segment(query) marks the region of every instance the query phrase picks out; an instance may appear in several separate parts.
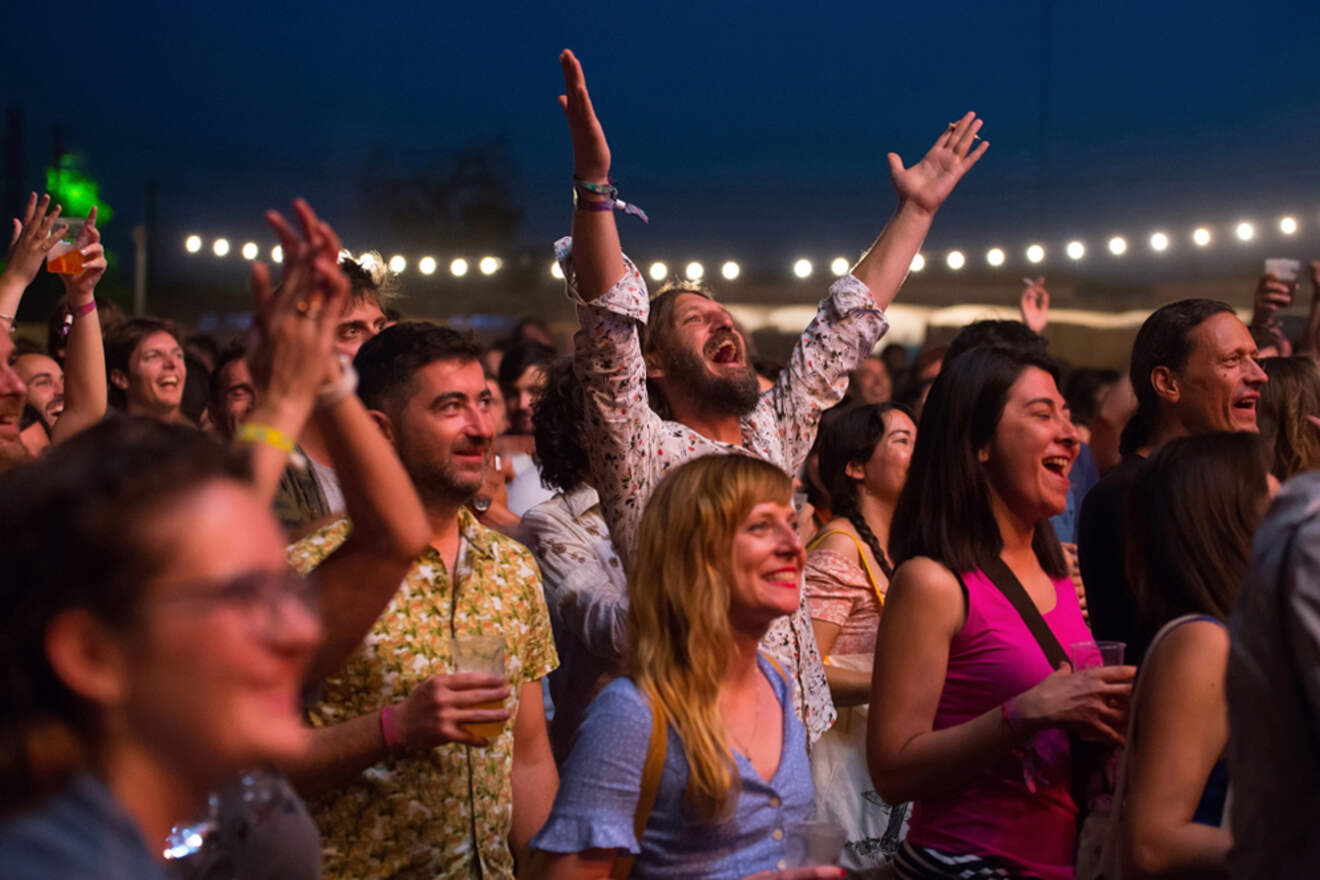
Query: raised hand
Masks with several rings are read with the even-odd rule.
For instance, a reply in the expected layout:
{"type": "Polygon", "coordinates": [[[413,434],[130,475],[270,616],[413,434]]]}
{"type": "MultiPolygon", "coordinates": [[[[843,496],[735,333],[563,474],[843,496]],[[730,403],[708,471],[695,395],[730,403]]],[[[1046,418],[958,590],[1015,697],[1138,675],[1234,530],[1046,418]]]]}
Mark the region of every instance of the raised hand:
{"type": "Polygon", "coordinates": [[[989,146],[988,142],[983,142],[973,151],[972,146],[983,123],[971,111],[942,134],[920,162],[905,169],[899,156],[893,152],[887,155],[893,185],[901,201],[908,203],[930,214],[934,213],[946,199],[962,176],[979,160],[989,146]]]}
{"type": "Polygon", "coordinates": [[[572,52],[566,48],[559,55],[565,83],[565,93],[557,97],[568,121],[574,156],[574,177],[594,183],[604,183],[608,180],[611,162],[610,151],[601,125],[595,113],[586,85],[581,65],[572,52]]]}
{"type": "Polygon", "coordinates": [[[332,354],[335,328],[349,293],[349,282],[338,266],[339,241],[330,226],[319,220],[303,200],[295,200],[294,210],[302,229],[301,236],[278,212],[268,212],[268,221],[279,237],[285,254],[284,275],[278,289],[272,291],[267,266],[258,262],[253,267],[254,333],[248,359],[255,383],[271,397],[295,399],[309,408],[317,391],[338,370],[332,354]]]}
{"type": "Polygon", "coordinates": [[[59,222],[62,207],[58,204],[48,212],[51,200],[47,193],[38,200],[36,193],[31,193],[22,218],[13,218],[13,228],[5,272],[25,287],[32,282],[49,252],[68,225],[59,222]]]}
{"type": "Polygon", "coordinates": [[[90,210],[86,221],[75,245],[83,255],[83,269],[79,274],[71,276],[67,275],[59,275],[63,283],[70,306],[80,305],[90,300],[94,294],[94,289],[106,270],[107,264],[103,247],[100,242],[100,234],[95,225],[98,210],[94,205],[90,210]]]}
{"type": "Polygon", "coordinates": [[[1034,280],[1026,279],[1029,283],[1024,289],[1020,299],[1021,320],[1029,329],[1038,334],[1043,334],[1048,322],[1048,315],[1050,303],[1050,294],[1044,286],[1045,279],[1042,275],[1034,280]]]}
{"type": "Polygon", "coordinates": [[[1265,274],[1259,278],[1253,296],[1253,307],[1252,324],[1258,326],[1269,326],[1278,311],[1288,308],[1291,304],[1293,294],[1297,286],[1296,281],[1281,281],[1271,274],[1265,274]]]}

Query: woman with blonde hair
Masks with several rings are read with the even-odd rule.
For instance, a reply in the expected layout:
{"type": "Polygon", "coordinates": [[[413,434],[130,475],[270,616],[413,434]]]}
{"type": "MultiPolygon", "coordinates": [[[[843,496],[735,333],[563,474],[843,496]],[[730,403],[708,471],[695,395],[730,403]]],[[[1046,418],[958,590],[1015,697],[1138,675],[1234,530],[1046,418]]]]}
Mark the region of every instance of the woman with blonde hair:
{"type": "Polygon", "coordinates": [[[658,485],[643,514],[635,566],[629,580],[629,640],[622,676],[606,687],[591,705],[561,775],[559,791],[550,818],[531,844],[545,860],[545,876],[557,878],[646,877],[739,877],[756,873],[787,878],[843,876],[839,868],[810,868],[773,875],[795,861],[793,828],[808,819],[813,795],[803,726],[794,714],[789,683],[779,666],[759,653],[758,645],[773,619],[796,610],[805,555],[796,527],[791,478],[769,463],[738,454],[697,458],[671,471],[658,485]]]}

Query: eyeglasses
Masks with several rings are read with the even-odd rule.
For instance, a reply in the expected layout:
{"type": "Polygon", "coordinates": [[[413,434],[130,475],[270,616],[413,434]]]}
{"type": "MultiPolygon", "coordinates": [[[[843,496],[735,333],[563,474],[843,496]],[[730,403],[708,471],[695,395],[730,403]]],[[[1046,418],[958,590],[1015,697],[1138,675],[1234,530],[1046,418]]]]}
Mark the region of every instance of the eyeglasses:
{"type": "Polygon", "coordinates": [[[315,585],[295,572],[287,569],[280,571],[261,570],[243,573],[229,579],[191,581],[171,586],[171,594],[148,600],[160,604],[201,603],[205,605],[222,605],[236,609],[245,617],[255,633],[272,639],[280,635],[287,601],[295,600],[303,610],[313,615],[318,615],[319,599],[315,585]]]}

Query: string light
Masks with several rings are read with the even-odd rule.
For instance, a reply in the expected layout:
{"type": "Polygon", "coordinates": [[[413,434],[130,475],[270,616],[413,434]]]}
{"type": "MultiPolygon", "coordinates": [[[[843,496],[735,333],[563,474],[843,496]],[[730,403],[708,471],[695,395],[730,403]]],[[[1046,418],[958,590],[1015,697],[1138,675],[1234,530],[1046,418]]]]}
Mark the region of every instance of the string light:
{"type": "Polygon", "coordinates": [[[454,277],[462,277],[467,274],[469,267],[467,260],[463,258],[456,258],[451,261],[449,268],[451,273],[454,277]]]}
{"type": "Polygon", "coordinates": [[[688,280],[693,281],[700,281],[704,276],[704,267],[700,262],[692,261],[687,264],[685,268],[685,275],[688,280]]]}
{"type": "Polygon", "coordinates": [[[1255,233],[1254,226],[1250,223],[1246,221],[1242,221],[1236,225],[1234,231],[1237,238],[1243,242],[1248,242],[1254,237],[1255,233]]]}
{"type": "Polygon", "coordinates": [[[993,267],[998,267],[1004,264],[1006,257],[1005,253],[1000,247],[994,247],[987,251],[986,256],[987,263],[993,267]]]}
{"type": "Polygon", "coordinates": [[[800,258],[793,263],[792,270],[794,275],[801,279],[806,279],[812,274],[813,268],[812,264],[809,259],[800,258]]]}
{"type": "Polygon", "coordinates": [[[1164,252],[1169,247],[1169,238],[1167,234],[1163,232],[1155,232],[1150,236],[1149,243],[1151,248],[1157,252],[1164,252]]]}
{"type": "Polygon", "coordinates": [[[391,272],[398,274],[404,272],[407,266],[407,261],[404,256],[395,254],[391,257],[388,264],[391,272]]]}
{"type": "Polygon", "coordinates": [[[1295,218],[1291,216],[1285,216],[1279,220],[1279,228],[1282,234],[1291,236],[1297,232],[1298,224],[1295,218]]]}
{"type": "Polygon", "coordinates": [[[1199,247],[1205,247],[1211,242],[1212,238],[1210,231],[1204,227],[1197,227],[1192,234],[1192,241],[1199,247]]]}
{"type": "Polygon", "coordinates": [[[841,277],[848,273],[850,267],[849,262],[846,258],[841,256],[833,259],[830,265],[831,272],[837,277],[841,277]]]}
{"type": "Polygon", "coordinates": [[[260,251],[255,242],[246,242],[241,249],[241,253],[244,258],[250,261],[255,259],[260,251]]]}
{"type": "Polygon", "coordinates": [[[281,245],[275,245],[271,251],[271,259],[274,263],[279,264],[283,263],[284,255],[283,250],[281,245]]]}
{"type": "Polygon", "coordinates": [[[730,281],[737,279],[741,271],[739,264],[731,260],[725,262],[721,268],[721,273],[724,279],[730,281]]]}
{"type": "Polygon", "coordinates": [[[1073,260],[1080,260],[1085,254],[1085,245],[1080,241],[1075,240],[1069,242],[1066,247],[1066,253],[1069,258],[1073,260]]]}
{"type": "Polygon", "coordinates": [[[1127,251],[1127,242],[1122,236],[1114,236],[1108,240],[1108,250],[1115,256],[1121,256],[1127,251]]]}
{"type": "Polygon", "coordinates": [[[424,275],[430,276],[437,270],[437,261],[432,256],[424,256],[419,261],[418,267],[420,272],[424,275]]]}
{"type": "Polygon", "coordinates": [[[1037,264],[1043,261],[1045,257],[1045,248],[1040,244],[1033,244],[1026,249],[1026,257],[1032,264],[1037,264]]]}
{"type": "Polygon", "coordinates": [[[668,266],[662,262],[653,262],[649,268],[648,274],[652,281],[659,282],[665,280],[669,273],[668,266]]]}
{"type": "Polygon", "coordinates": [[[946,264],[951,270],[956,271],[960,270],[965,264],[965,256],[959,250],[953,250],[948,253],[946,257],[946,264]]]}
{"type": "Polygon", "coordinates": [[[188,236],[185,241],[185,248],[188,253],[196,253],[200,251],[203,243],[201,236],[194,234],[188,236]]]}
{"type": "Polygon", "coordinates": [[[481,259],[478,264],[479,270],[482,274],[488,276],[492,275],[499,270],[501,263],[496,257],[490,256],[486,256],[481,259]]]}
{"type": "Polygon", "coordinates": [[[564,277],[564,273],[558,261],[552,261],[550,265],[550,274],[554,279],[563,281],[564,277]]]}
{"type": "Polygon", "coordinates": [[[924,256],[918,252],[913,258],[910,265],[910,270],[913,272],[919,272],[924,269],[926,262],[924,256]]]}
{"type": "Polygon", "coordinates": [[[219,238],[214,241],[212,249],[216,257],[225,257],[229,252],[230,248],[230,244],[228,240],[224,238],[219,238]]]}

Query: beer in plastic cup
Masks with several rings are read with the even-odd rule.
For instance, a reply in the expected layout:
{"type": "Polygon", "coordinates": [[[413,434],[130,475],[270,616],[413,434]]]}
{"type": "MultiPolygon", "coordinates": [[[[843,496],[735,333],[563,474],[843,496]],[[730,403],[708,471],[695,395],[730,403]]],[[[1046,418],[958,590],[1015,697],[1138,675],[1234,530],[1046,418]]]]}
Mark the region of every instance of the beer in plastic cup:
{"type": "Polygon", "coordinates": [[[1264,267],[1265,274],[1273,276],[1276,280],[1284,282],[1293,282],[1297,281],[1301,265],[1299,260],[1288,258],[1269,258],[1264,261],[1264,267]]]}
{"type": "Polygon", "coordinates": [[[46,264],[48,271],[55,274],[76,275],[83,271],[84,259],[77,245],[78,240],[82,233],[85,221],[80,219],[66,219],[62,217],[57,219],[56,225],[63,223],[69,226],[48,253],[46,264]]]}
{"type": "MultiPolygon", "coordinates": [[[[483,673],[505,677],[504,649],[505,643],[502,635],[468,635],[453,637],[451,645],[455,673],[483,673]]],[[[506,723],[502,721],[463,724],[463,728],[475,736],[491,740],[501,733],[506,723]]],[[[497,710],[505,707],[504,700],[494,700],[472,706],[471,708],[497,710]]]]}
{"type": "Polygon", "coordinates": [[[1077,641],[1071,645],[1069,653],[1075,670],[1104,666],[1122,665],[1126,647],[1125,641],[1077,641]]]}

